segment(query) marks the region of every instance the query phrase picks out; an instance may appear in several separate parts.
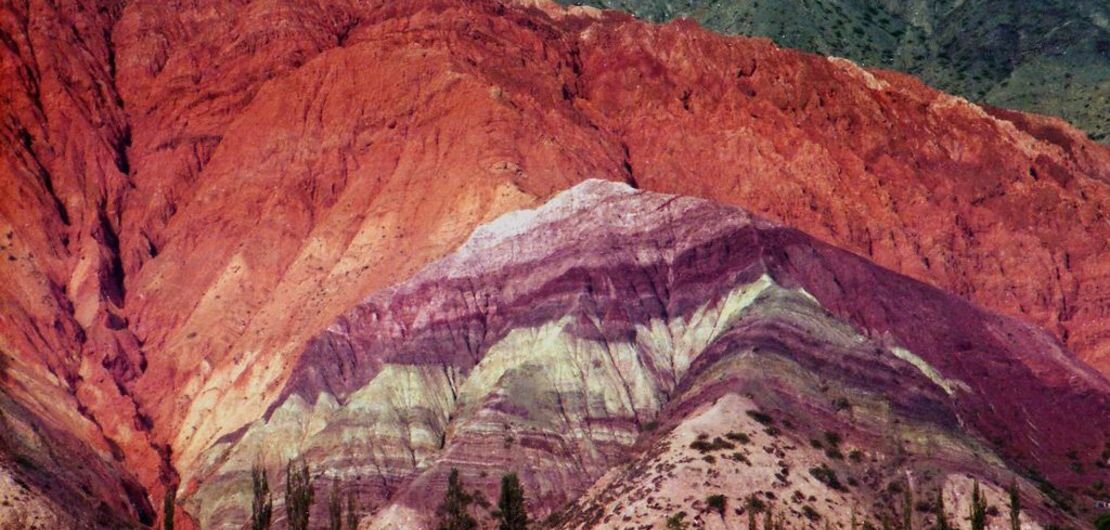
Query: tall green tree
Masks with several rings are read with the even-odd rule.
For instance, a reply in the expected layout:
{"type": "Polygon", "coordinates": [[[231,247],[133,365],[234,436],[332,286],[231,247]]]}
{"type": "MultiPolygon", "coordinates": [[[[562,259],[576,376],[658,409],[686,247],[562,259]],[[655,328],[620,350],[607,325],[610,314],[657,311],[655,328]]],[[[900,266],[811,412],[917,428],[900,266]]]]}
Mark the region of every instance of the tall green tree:
{"type": "Polygon", "coordinates": [[[347,505],[347,526],[348,530],[358,530],[359,517],[358,513],[359,511],[356,492],[353,490],[348,492],[347,505]]]}
{"type": "Polygon", "coordinates": [[[343,515],[342,506],[342,499],[340,494],[338,481],[333,481],[328,503],[329,525],[329,530],[342,530],[343,515]]]}
{"type": "Polygon", "coordinates": [[[458,470],[453,468],[449,474],[448,485],[443,501],[437,509],[438,519],[437,530],[474,530],[477,526],[477,522],[470,514],[468,509],[473,500],[473,496],[466,492],[459,476],[458,470]]]}
{"type": "Polygon", "coordinates": [[[269,488],[267,472],[259,461],[253,465],[251,470],[252,486],[251,530],[268,530],[271,526],[273,506],[271,493],[269,488]]]}
{"type": "Polygon", "coordinates": [[[1016,480],[1016,479],[1011,482],[1009,489],[1010,524],[1011,530],[1021,530],[1020,516],[1021,506],[1021,502],[1016,480]]]}
{"type": "Polygon", "coordinates": [[[164,496],[163,509],[163,530],[174,530],[174,515],[176,499],[176,486],[168,488],[167,489],[164,496]]]}
{"type": "Polygon", "coordinates": [[[286,471],[286,488],[285,505],[289,530],[309,530],[310,511],[314,496],[314,491],[311,481],[309,466],[303,458],[288,461],[286,471]]]}
{"type": "Polygon", "coordinates": [[[524,499],[524,492],[516,473],[511,473],[502,476],[497,516],[499,530],[527,530],[528,520],[524,499]]]}
{"type": "Polygon", "coordinates": [[[949,524],[943,498],[943,489],[937,491],[936,500],[934,508],[937,521],[936,523],[935,530],[953,530],[949,524]]]}
{"type": "Polygon", "coordinates": [[[902,512],[903,519],[902,524],[903,530],[913,530],[913,496],[914,498],[912,487],[908,479],[907,479],[903,493],[902,512]]]}
{"type": "Polygon", "coordinates": [[[986,523],[986,513],[987,505],[986,500],[981,491],[979,482],[975,481],[973,487],[971,502],[969,510],[969,517],[971,525],[971,530],[984,530],[986,523]]]}

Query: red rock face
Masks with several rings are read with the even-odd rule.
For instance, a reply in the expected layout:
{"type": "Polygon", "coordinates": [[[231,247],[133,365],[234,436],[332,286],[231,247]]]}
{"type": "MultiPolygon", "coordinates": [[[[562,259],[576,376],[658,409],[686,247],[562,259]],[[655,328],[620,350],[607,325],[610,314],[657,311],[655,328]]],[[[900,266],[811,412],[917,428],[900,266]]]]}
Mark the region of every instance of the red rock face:
{"type": "Polygon", "coordinates": [[[108,468],[145,487],[152,502],[121,502],[107,485],[89,498],[111,498],[114,512],[138,519],[178,477],[179,456],[194,457],[214,440],[250,422],[283,389],[306,342],[373,290],[400,280],[457,246],[475,225],[505,211],[533,204],[585,178],[596,177],[739,204],[995,310],[1044,326],[1090,363],[1106,372],[1110,353],[1107,259],[1110,152],[1057,121],[965,104],[898,74],[862,71],[846,63],[780,49],[764,41],[720,37],[684,23],[650,27],[622,16],[457,0],[415,2],[192,2],[169,9],[161,2],[21,2],[0,10],[6,45],[0,53],[2,136],[0,199],[0,341],[10,374],[3,390],[39,420],[98,449],[108,468]],[[227,414],[226,399],[255,396],[227,414]]]}

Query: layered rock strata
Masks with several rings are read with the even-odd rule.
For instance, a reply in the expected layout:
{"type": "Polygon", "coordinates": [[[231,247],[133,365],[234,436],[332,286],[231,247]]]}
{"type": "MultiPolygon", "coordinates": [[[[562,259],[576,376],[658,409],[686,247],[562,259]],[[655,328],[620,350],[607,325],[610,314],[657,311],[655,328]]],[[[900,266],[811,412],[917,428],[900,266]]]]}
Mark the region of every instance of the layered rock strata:
{"type": "MultiPolygon", "coordinates": [[[[843,520],[848,499],[877,524],[883,505],[876,493],[908,469],[942,477],[962,473],[1003,487],[1016,477],[1038,498],[1030,469],[1054,487],[1088,485],[1107,476],[1104,468],[1074,474],[1069,462],[1100,459],[1110,417],[1110,385],[1102,375],[1079,362],[1052,337],[1020,321],[988,313],[953,296],[735,208],[691,198],[636,191],[622,184],[587,180],[535,210],[515,211],[479,228],[455,253],[435,262],[405,282],[371,295],[310,341],[281,391],[256,420],[199,452],[196,463],[185,460],[186,506],[204,528],[235,528],[247,517],[250,465],[268,461],[276,474],[284,461],[303,456],[319,470],[319,484],[337,483],[360,496],[380,526],[429,524],[449,469],[459,468],[467,483],[493,499],[502,472],[521,472],[536,516],[545,516],[575,498],[611,468],[674,427],[696,421],[697,411],[718,401],[769,414],[780,435],[796,444],[832,431],[868,456],[852,473],[863,482],[826,507],[843,520]]],[[[782,495],[816,463],[810,454],[767,489],[782,495]]],[[[760,444],[770,435],[755,434],[739,413],[717,413],[760,444]]],[[[1043,522],[1069,518],[1059,507],[1041,509],[1031,511],[1043,522]]],[[[757,473],[774,477],[781,469],[759,464],[757,473]]],[[[686,494],[704,498],[705,488],[691,486],[686,494]]]]}

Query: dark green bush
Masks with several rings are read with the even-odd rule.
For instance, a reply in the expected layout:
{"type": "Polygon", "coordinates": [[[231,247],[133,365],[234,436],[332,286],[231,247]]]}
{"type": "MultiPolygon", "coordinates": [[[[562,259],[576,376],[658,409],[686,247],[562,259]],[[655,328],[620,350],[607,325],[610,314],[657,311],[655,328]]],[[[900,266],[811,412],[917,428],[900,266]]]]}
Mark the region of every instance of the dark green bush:
{"type": "Polygon", "coordinates": [[[706,502],[708,507],[723,516],[726,508],[726,497],[721,494],[707,496],[706,502]]]}
{"type": "Polygon", "coordinates": [[[771,425],[774,421],[772,417],[768,414],[761,412],[762,411],[749,410],[746,414],[756,421],[764,425],[771,425]]]}
{"type": "Polygon", "coordinates": [[[725,436],[728,440],[732,440],[741,444],[745,444],[750,443],[750,437],[746,434],[742,432],[728,432],[725,436]]]}
{"type": "Polygon", "coordinates": [[[809,469],[809,473],[815,478],[826,485],[835,490],[845,490],[844,485],[840,482],[836,472],[825,464],[809,469]]]}

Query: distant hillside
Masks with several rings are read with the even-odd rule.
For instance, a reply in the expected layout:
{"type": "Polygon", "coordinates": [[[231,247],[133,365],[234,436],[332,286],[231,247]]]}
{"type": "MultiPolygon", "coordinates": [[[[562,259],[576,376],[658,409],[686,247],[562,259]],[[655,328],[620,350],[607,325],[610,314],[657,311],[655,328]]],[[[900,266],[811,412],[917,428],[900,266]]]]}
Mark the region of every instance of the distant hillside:
{"type": "Polygon", "coordinates": [[[776,0],[559,0],[629,11],[642,18],[658,22],[689,16],[709,28],[726,33],[769,37],[782,46],[849,58],[863,64],[908,72],[939,88],[983,103],[1062,117],[1102,143],[1110,140],[1110,3],[1097,0],[1049,0],[1034,2],[1019,0],[776,0]]]}

